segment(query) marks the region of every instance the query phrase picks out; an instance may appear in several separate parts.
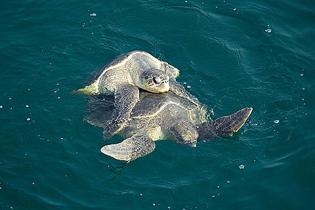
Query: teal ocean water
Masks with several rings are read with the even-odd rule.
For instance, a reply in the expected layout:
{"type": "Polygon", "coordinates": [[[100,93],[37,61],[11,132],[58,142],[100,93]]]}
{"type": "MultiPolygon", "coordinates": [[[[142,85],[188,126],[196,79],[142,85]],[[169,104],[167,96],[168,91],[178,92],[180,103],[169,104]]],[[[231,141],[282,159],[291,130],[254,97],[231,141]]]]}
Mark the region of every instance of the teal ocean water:
{"type": "Polygon", "coordinates": [[[2,0],[0,4],[0,69],[1,73],[0,92],[0,209],[46,210],[55,209],[75,210],[98,209],[238,209],[246,210],[285,209],[315,209],[315,139],[314,130],[315,74],[314,70],[315,56],[315,2],[305,0],[252,1],[212,0],[185,0],[85,1],[2,0]],[[87,111],[87,98],[71,92],[87,84],[92,74],[119,55],[136,49],[147,51],[181,69],[179,81],[213,111],[215,117],[231,113],[245,106],[252,106],[254,111],[249,122],[239,134],[232,138],[199,143],[195,149],[168,141],[158,142],[156,150],[152,154],[126,165],[101,154],[99,150],[105,144],[101,129],[82,121],[87,111]]]}

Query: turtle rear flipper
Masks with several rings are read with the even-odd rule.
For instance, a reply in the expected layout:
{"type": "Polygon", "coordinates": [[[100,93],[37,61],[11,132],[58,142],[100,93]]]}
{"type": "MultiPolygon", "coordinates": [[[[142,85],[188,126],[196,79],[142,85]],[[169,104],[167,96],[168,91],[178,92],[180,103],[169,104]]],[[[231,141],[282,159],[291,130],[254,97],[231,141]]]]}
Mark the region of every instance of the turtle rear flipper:
{"type": "Polygon", "coordinates": [[[246,121],[249,117],[253,110],[253,108],[244,108],[230,115],[221,117],[215,120],[208,123],[205,123],[199,126],[199,134],[200,139],[205,140],[210,140],[218,136],[226,137],[233,136],[233,134],[237,132],[242,128],[246,121]]]}
{"type": "Polygon", "coordinates": [[[128,162],[144,156],[154,151],[155,147],[155,144],[149,136],[145,135],[136,134],[136,135],[126,139],[120,143],[116,144],[107,145],[101,148],[101,152],[106,155],[110,156],[118,160],[122,160],[128,162]]]}
{"type": "Polygon", "coordinates": [[[252,112],[253,109],[251,108],[244,108],[230,115],[226,116],[224,116],[215,120],[212,122],[215,129],[216,135],[225,137],[230,136],[239,131],[240,128],[244,125],[246,121],[249,117],[252,112]]]}
{"type": "Polygon", "coordinates": [[[76,91],[77,93],[81,93],[87,95],[95,95],[99,94],[97,82],[95,80],[95,82],[89,85],[84,87],[85,88],[81,88],[76,91]]]}

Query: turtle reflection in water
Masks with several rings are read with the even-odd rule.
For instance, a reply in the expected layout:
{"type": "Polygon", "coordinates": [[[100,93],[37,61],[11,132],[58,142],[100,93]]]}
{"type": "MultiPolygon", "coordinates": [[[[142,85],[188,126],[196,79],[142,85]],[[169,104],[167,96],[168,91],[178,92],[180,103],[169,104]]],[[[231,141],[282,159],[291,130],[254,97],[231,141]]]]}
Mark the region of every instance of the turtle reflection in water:
{"type": "Polygon", "coordinates": [[[144,156],[154,151],[155,147],[155,141],[160,140],[174,140],[179,143],[195,146],[198,140],[210,140],[216,137],[228,137],[239,131],[246,121],[252,112],[252,108],[244,108],[230,115],[221,117],[215,120],[211,120],[205,106],[200,103],[196,103],[196,97],[193,101],[184,97],[179,96],[170,91],[166,93],[157,94],[140,91],[140,99],[133,109],[127,122],[116,131],[109,134],[106,128],[110,120],[106,119],[114,109],[107,96],[92,97],[89,102],[89,109],[90,113],[87,117],[87,121],[91,124],[105,128],[104,135],[107,138],[117,133],[127,138],[120,143],[106,145],[101,148],[101,152],[116,159],[126,161],[131,161],[144,156]]]}

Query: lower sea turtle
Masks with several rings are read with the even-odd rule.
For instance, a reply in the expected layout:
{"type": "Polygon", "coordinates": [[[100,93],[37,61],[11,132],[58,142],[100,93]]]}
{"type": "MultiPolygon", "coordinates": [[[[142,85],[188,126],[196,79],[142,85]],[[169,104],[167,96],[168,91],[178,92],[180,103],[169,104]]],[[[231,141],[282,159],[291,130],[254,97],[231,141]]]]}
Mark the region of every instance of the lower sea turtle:
{"type": "MultiPolygon", "coordinates": [[[[116,159],[126,161],[130,161],[146,155],[152,152],[155,148],[155,141],[160,140],[171,139],[175,140],[179,143],[188,144],[194,146],[198,140],[209,140],[219,136],[224,137],[231,136],[239,130],[244,124],[252,112],[252,108],[244,108],[230,115],[211,120],[207,112],[206,107],[199,103],[198,105],[186,98],[180,96],[170,91],[166,93],[158,94],[154,94],[142,91],[140,93],[140,100],[135,106],[132,111],[128,121],[119,133],[126,138],[120,143],[107,145],[101,148],[101,152],[116,159]]],[[[109,111],[113,108],[108,103],[108,99],[103,100],[99,98],[90,100],[90,114],[87,119],[89,123],[103,127],[104,125],[104,117],[108,116],[105,110],[109,111]]]]}
{"type": "Polygon", "coordinates": [[[115,111],[113,112],[112,121],[108,127],[109,131],[110,132],[119,130],[129,117],[131,111],[139,99],[139,88],[154,93],[160,93],[169,91],[171,89],[180,92],[180,88],[174,79],[179,75],[179,70],[166,62],[160,60],[148,53],[143,51],[132,51],[119,57],[102,69],[102,71],[97,75],[95,80],[89,85],[77,91],[89,95],[111,94],[115,96],[115,111]]]}

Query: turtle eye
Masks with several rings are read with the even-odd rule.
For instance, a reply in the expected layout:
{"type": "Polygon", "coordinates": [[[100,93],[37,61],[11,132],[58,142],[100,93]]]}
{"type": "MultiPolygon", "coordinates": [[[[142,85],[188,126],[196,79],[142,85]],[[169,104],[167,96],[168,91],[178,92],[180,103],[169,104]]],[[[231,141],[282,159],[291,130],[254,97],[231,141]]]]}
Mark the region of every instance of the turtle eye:
{"type": "Polygon", "coordinates": [[[153,80],[156,84],[160,84],[161,82],[161,78],[159,77],[154,77],[153,80]]]}

